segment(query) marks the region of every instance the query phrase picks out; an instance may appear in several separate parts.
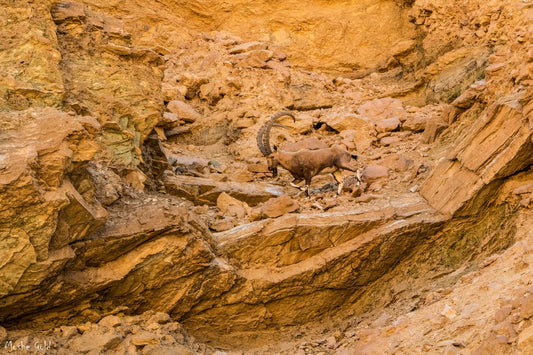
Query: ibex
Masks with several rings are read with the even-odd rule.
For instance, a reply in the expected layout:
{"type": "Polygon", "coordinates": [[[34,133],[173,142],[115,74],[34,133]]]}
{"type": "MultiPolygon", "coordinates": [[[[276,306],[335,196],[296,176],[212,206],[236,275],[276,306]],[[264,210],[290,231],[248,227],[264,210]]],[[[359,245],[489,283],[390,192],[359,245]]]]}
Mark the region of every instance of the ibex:
{"type": "MultiPolygon", "coordinates": [[[[358,173],[357,168],[351,159],[357,159],[357,156],[351,154],[343,148],[339,146],[317,149],[302,149],[295,152],[279,151],[274,145],[274,152],[270,145],[270,130],[274,125],[279,126],[286,127],[276,123],[277,119],[286,116],[292,117],[295,122],[295,116],[291,112],[282,111],[273,115],[269,121],[259,129],[257,137],[257,142],[259,149],[264,156],[267,157],[268,169],[272,172],[274,177],[277,176],[277,167],[281,166],[290,172],[294,178],[290,185],[300,188],[295,183],[305,180],[305,191],[307,196],[309,196],[309,188],[312,177],[320,173],[324,168],[335,167],[335,172],[340,169],[344,169],[358,173]]],[[[333,174],[334,179],[339,183],[338,194],[341,192],[343,185],[333,174]]]]}

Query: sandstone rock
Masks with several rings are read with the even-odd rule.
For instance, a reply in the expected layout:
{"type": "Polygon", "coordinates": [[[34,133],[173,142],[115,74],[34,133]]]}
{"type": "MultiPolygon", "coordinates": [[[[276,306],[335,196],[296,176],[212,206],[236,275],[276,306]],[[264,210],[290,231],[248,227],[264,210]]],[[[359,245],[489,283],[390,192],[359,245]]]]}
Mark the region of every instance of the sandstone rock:
{"type": "Polygon", "coordinates": [[[120,318],[117,316],[113,315],[109,315],[101,319],[98,323],[100,325],[111,329],[116,327],[120,326],[122,322],[120,318]]]}
{"type": "Polygon", "coordinates": [[[514,173],[522,166],[530,164],[532,158],[522,155],[521,151],[530,145],[531,133],[530,129],[523,129],[521,108],[516,100],[505,100],[492,105],[475,123],[469,134],[463,137],[454,147],[451,157],[456,157],[457,160],[444,160],[439,163],[430,176],[421,187],[421,194],[436,208],[445,213],[453,213],[476,195],[484,186],[488,186],[490,182],[514,173]]]}
{"type": "Polygon", "coordinates": [[[133,345],[138,346],[155,345],[160,343],[160,337],[157,335],[153,333],[146,332],[142,332],[142,333],[135,334],[131,336],[130,341],[133,345]]]}
{"type": "Polygon", "coordinates": [[[388,136],[380,139],[380,144],[384,146],[387,146],[397,144],[397,143],[401,142],[401,138],[397,136],[388,136]]]}
{"type": "Polygon", "coordinates": [[[6,329],[0,326],[0,342],[3,344],[6,339],[7,339],[8,335],[6,329]]]}
{"type": "Polygon", "coordinates": [[[452,320],[457,317],[457,314],[455,310],[448,305],[446,303],[443,309],[440,314],[444,316],[450,320],[452,320]]]}
{"type": "Polygon", "coordinates": [[[67,339],[67,340],[75,336],[79,335],[78,328],[75,326],[61,326],[60,328],[62,337],[67,339]]]}
{"type": "Polygon", "coordinates": [[[50,241],[50,247],[56,249],[62,248],[68,244],[81,239],[94,233],[104,226],[108,216],[107,212],[97,201],[91,204],[86,201],[78,192],[70,182],[65,182],[63,186],[65,192],[69,199],[69,204],[61,209],[58,216],[57,228],[50,241]]]}
{"type": "Polygon", "coordinates": [[[68,20],[72,20],[78,18],[85,18],[85,10],[84,5],[76,2],[63,2],[61,3],[57,3],[53,9],[52,14],[54,21],[59,23],[68,20]]]}
{"type": "Polygon", "coordinates": [[[262,205],[261,210],[262,214],[267,218],[275,218],[291,212],[293,212],[299,208],[299,204],[288,196],[283,194],[281,197],[273,198],[267,201],[262,205]]]}
{"type": "Polygon", "coordinates": [[[403,122],[401,129],[404,130],[416,132],[420,132],[424,131],[427,125],[428,119],[426,116],[420,116],[419,115],[412,117],[408,117],[405,122],[403,122]]]}
{"type": "Polygon", "coordinates": [[[309,137],[292,143],[284,144],[280,150],[290,152],[294,152],[298,151],[302,149],[308,149],[313,150],[320,149],[329,148],[329,145],[323,141],[315,137],[309,137]]]}
{"type": "Polygon", "coordinates": [[[354,114],[333,113],[320,118],[320,122],[324,122],[330,127],[339,132],[347,130],[354,130],[358,132],[367,132],[367,134],[372,131],[372,127],[366,119],[360,115],[354,114]]]}
{"type": "Polygon", "coordinates": [[[230,196],[227,193],[223,192],[218,196],[216,203],[221,212],[230,217],[243,218],[248,214],[249,206],[245,203],[230,196]]]}
{"type": "Polygon", "coordinates": [[[381,160],[380,164],[388,168],[399,172],[403,172],[409,170],[413,165],[413,160],[407,158],[402,154],[394,153],[381,160]]]}
{"type": "Polygon", "coordinates": [[[506,337],[498,335],[491,334],[486,338],[482,341],[481,345],[472,352],[472,354],[477,355],[491,355],[497,353],[503,354],[508,352],[510,347],[509,348],[508,341],[509,341],[506,337]]]}
{"type": "Polygon", "coordinates": [[[517,343],[519,351],[524,354],[531,353],[533,350],[533,326],[529,326],[520,332],[517,343]]]}
{"type": "Polygon", "coordinates": [[[176,114],[179,119],[191,123],[201,119],[202,117],[192,106],[182,101],[178,100],[171,100],[167,105],[167,109],[172,113],[176,114]]]}
{"type": "Polygon", "coordinates": [[[507,305],[502,307],[497,311],[496,312],[494,316],[494,319],[496,323],[500,323],[504,321],[510,314],[512,310],[512,306],[511,305],[507,305]]]}
{"type": "Polygon", "coordinates": [[[255,41],[257,42],[248,42],[235,46],[229,50],[229,54],[239,54],[245,52],[259,50],[264,50],[268,49],[268,43],[266,42],[261,42],[255,41]]]}
{"type": "Polygon", "coordinates": [[[385,98],[372,100],[360,106],[358,110],[359,114],[370,119],[370,120],[376,124],[382,120],[397,117],[400,121],[404,121],[406,114],[401,100],[388,97],[385,98]]]}
{"type": "Polygon", "coordinates": [[[148,323],[153,322],[155,322],[159,324],[166,324],[170,322],[171,320],[171,316],[170,318],[169,314],[162,312],[156,312],[154,315],[150,316],[149,320],[148,318],[148,323]]]}
{"type": "Polygon", "coordinates": [[[422,137],[421,141],[424,143],[433,143],[440,134],[448,127],[448,123],[440,116],[433,116],[428,119],[422,137]]]}
{"type": "Polygon", "coordinates": [[[528,294],[528,295],[521,298],[520,301],[520,317],[524,319],[528,319],[532,317],[533,315],[533,294],[528,294]]]}
{"type": "Polygon", "coordinates": [[[220,232],[228,230],[236,226],[235,219],[232,217],[224,217],[223,219],[214,221],[210,226],[211,229],[217,232],[220,232]]]}
{"type": "Polygon", "coordinates": [[[163,118],[159,121],[158,125],[163,127],[166,129],[171,129],[178,125],[179,123],[179,119],[176,113],[169,112],[165,112],[162,117],[163,118]]]}
{"type": "Polygon", "coordinates": [[[516,195],[517,195],[529,193],[533,193],[533,184],[526,184],[519,187],[518,187],[511,192],[516,195]]]}
{"type": "Polygon", "coordinates": [[[382,119],[376,122],[376,128],[379,133],[386,132],[390,132],[394,131],[398,129],[401,123],[398,117],[391,117],[393,118],[382,119]]]}
{"type": "Polygon", "coordinates": [[[216,200],[221,193],[224,192],[252,206],[265,201],[273,197],[280,196],[283,194],[283,189],[278,186],[269,184],[225,182],[216,182],[210,179],[198,178],[186,176],[179,176],[171,174],[166,174],[163,178],[163,182],[166,187],[168,192],[177,196],[185,198],[199,204],[216,204],[216,200]]]}
{"type": "Polygon", "coordinates": [[[268,170],[268,165],[264,163],[251,163],[247,165],[247,170],[254,173],[267,173],[271,172],[268,170]]]}
{"type": "Polygon", "coordinates": [[[161,87],[163,99],[168,102],[175,100],[181,100],[185,99],[186,89],[184,90],[185,86],[177,86],[171,85],[167,83],[162,83],[161,87]]]}
{"type": "Polygon", "coordinates": [[[98,329],[93,329],[83,333],[80,337],[76,337],[69,341],[68,345],[70,350],[80,353],[100,352],[112,349],[118,345],[123,339],[122,335],[115,331],[104,332],[98,329]]]}
{"type": "Polygon", "coordinates": [[[266,67],[266,63],[273,57],[273,52],[269,50],[254,50],[243,53],[237,56],[237,66],[241,67],[264,68],[266,67]]]}
{"type": "Polygon", "coordinates": [[[388,168],[384,166],[378,165],[369,165],[364,168],[362,175],[363,180],[367,181],[371,181],[379,179],[388,177],[388,168]]]}
{"type": "Polygon", "coordinates": [[[147,178],[145,174],[142,171],[138,170],[132,170],[128,172],[127,172],[124,179],[125,181],[126,186],[128,186],[132,188],[137,191],[144,191],[145,182],[147,178]]]}

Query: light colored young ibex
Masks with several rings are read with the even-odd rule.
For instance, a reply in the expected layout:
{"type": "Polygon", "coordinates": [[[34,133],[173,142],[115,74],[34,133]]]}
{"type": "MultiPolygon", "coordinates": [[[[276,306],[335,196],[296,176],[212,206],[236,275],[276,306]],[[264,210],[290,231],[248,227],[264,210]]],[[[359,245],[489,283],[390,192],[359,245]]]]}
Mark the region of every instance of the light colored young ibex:
{"type": "MultiPolygon", "coordinates": [[[[318,149],[302,149],[294,152],[280,151],[274,146],[274,151],[270,144],[270,132],[273,125],[288,128],[275,122],[279,119],[284,116],[292,117],[295,122],[295,116],[291,113],[284,110],[273,115],[269,121],[259,129],[257,137],[257,144],[262,154],[267,158],[268,168],[273,174],[273,176],[277,176],[277,167],[281,166],[290,172],[294,178],[291,185],[298,187],[295,183],[305,180],[305,186],[306,195],[309,196],[309,188],[312,177],[320,173],[323,169],[331,167],[335,168],[335,170],[344,169],[357,173],[357,168],[352,159],[357,159],[357,156],[351,154],[345,149],[340,146],[336,146],[318,149]]],[[[338,194],[342,191],[342,185],[333,174],[334,179],[339,183],[338,194]]]]}

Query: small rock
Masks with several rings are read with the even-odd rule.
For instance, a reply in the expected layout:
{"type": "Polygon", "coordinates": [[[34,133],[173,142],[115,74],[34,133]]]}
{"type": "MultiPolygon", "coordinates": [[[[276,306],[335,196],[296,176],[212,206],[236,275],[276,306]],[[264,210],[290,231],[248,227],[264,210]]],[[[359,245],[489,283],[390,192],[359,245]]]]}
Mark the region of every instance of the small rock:
{"type": "Polygon", "coordinates": [[[165,324],[169,322],[170,322],[171,318],[169,314],[162,312],[156,312],[154,315],[149,318],[148,323],[155,322],[159,324],[165,324]]]}
{"type": "Polygon", "coordinates": [[[332,337],[328,337],[325,341],[326,345],[329,349],[335,349],[337,345],[337,341],[335,337],[334,336],[330,336],[332,337]]]}
{"type": "Polygon", "coordinates": [[[167,110],[172,113],[176,114],[179,119],[191,123],[196,121],[202,118],[202,117],[193,107],[186,103],[182,101],[176,100],[172,100],[167,105],[167,110]]]}
{"type": "Polygon", "coordinates": [[[410,117],[406,119],[406,120],[402,125],[402,130],[405,130],[415,132],[420,132],[424,131],[425,128],[428,120],[428,118],[424,116],[413,116],[415,117],[410,117]]]}
{"type": "Polygon", "coordinates": [[[378,121],[375,125],[377,130],[379,133],[384,132],[390,132],[394,131],[398,129],[401,123],[398,117],[391,117],[393,118],[389,118],[378,121]]]}
{"type": "Polygon", "coordinates": [[[371,119],[375,123],[383,119],[387,119],[392,117],[396,117],[403,121],[406,114],[401,100],[388,97],[372,100],[364,104],[359,107],[358,112],[362,115],[371,119]]]}
{"type": "Polygon", "coordinates": [[[405,156],[401,154],[397,154],[395,153],[390,155],[383,159],[380,163],[384,166],[388,168],[398,172],[402,172],[406,171],[413,166],[413,160],[405,158],[405,156]]]}
{"type": "Polygon", "coordinates": [[[528,294],[519,301],[520,303],[520,317],[524,319],[528,319],[533,316],[533,294],[528,294]]]}
{"type": "Polygon", "coordinates": [[[174,127],[174,126],[179,124],[179,120],[177,115],[175,113],[169,112],[165,112],[162,117],[162,118],[158,123],[158,125],[162,126],[166,129],[169,129],[174,127]]]}
{"type": "Polygon", "coordinates": [[[286,194],[276,198],[272,198],[264,203],[261,209],[262,215],[268,218],[275,218],[288,213],[295,211],[299,208],[299,204],[288,196],[286,194]]]}
{"type": "Polygon", "coordinates": [[[268,47],[268,43],[264,42],[255,41],[253,42],[249,42],[245,43],[235,46],[229,50],[229,54],[238,54],[254,50],[266,50],[268,47]]]}
{"type": "Polygon", "coordinates": [[[496,312],[494,316],[495,322],[498,323],[503,322],[510,314],[512,310],[512,306],[511,305],[507,305],[502,307],[497,311],[496,312]]]}
{"type": "Polygon", "coordinates": [[[401,141],[400,137],[396,136],[388,136],[380,139],[380,142],[382,146],[387,146],[395,144],[401,142],[401,141]]]}
{"type": "Polygon", "coordinates": [[[242,67],[265,68],[267,64],[266,62],[270,60],[273,56],[273,52],[268,50],[253,50],[240,55],[239,54],[237,66],[242,67]]]}
{"type": "Polygon", "coordinates": [[[137,346],[156,345],[160,343],[159,336],[153,333],[147,332],[141,332],[143,333],[136,334],[132,336],[130,340],[133,345],[137,346]]]}
{"type": "MultiPolygon", "coordinates": [[[[508,353],[509,347],[508,342],[510,341],[507,337],[499,335],[491,334],[481,342],[480,346],[471,353],[474,355],[487,355],[500,354],[504,354],[508,353]]],[[[525,355],[527,352],[524,352],[525,355]]]]}
{"type": "Polygon", "coordinates": [[[62,337],[66,338],[67,340],[79,334],[78,329],[76,326],[61,326],[60,328],[62,337]]]}
{"type": "Polygon", "coordinates": [[[533,184],[526,184],[528,185],[523,185],[517,188],[512,191],[513,194],[518,195],[528,193],[533,193],[533,184]]]}
{"type": "Polygon", "coordinates": [[[235,219],[231,217],[226,217],[222,219],[214,221],[215,222],[211,223],[210,228],[211,229],[217,232],[221,232],[233,228],[235,225],[235,219]]]}
{"type": "Polygon", "coordinates": [[[269,172],[268,167],[268,165],[264,163],[254,163],[252,164],[248,164],[247,169],[249,171],[255,173],[267,173],[269,172]]]}
{"type": "Polygon", "coordinates": [[[379,179],[388,177],[389,173],[388,172],[388,168],[385,167],[380,165],[367,165],[363,171],[362,176],[363,180],[370,181],[377,180],[379,179]]]}
{"type": "Polygon", "coordinates": [[[249,206],[245,203],[239,200],[232,197],[223,191],[217,198],[217,206],[220,210],[225,215],[229,217],[244,218],[248,214],[249,206]]]}
{"type": "Polygon", "coordinates": [[[453,308],[446,304],[444,308],[441,312],[440,314],[443,316],[444,316],[450,320],[452,320],[457,317],[457,314],[453,308]]]}
{"type": "Polygon", "coordinates": [[[118,326],[121,325],[122,321],[121,320],[118,316],[113,315],[109,315],[101,319],[98,323],[99,325],[104,326],[108,328],[113,328],[118,326]]]}
{"type": "Polygon", "coordinates": [[[98,329],[94,329],[89,331],[84,332],[81,336],[73,338],[68,344],[70,349],[78,353],[99,352],[111,349],[116,346],[121,342],[123,338],[120,334],[115,331],[107,332],[103,332],[98,329]]]}

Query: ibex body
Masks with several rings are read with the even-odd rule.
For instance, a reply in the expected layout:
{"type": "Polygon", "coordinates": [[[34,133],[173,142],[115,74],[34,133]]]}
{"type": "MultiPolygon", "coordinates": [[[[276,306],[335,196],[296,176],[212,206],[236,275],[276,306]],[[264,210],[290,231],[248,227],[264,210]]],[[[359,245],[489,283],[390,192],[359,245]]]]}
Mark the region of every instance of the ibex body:
{"type": "MultiPolygon", "coordinates": [[[[350,171],[357,172],[357,168],[352,160],[358,158],[351,154],[343,148],[339,146],[319,149],[302,149],[295,152],[279,151],[270,149],[270,129],[275,123],[277,119],[283,116],[289,116],[295,119],[291,113],[283,111],[276,114],[259,130],[257,138],[258,146],[261,151],[267,158],[269,171],[272,171],[275,177],[277,174],[277,167],[280,166],[289,171],[294,178],[293,184],[305,179],[305,185],[306,193],[309,197],[309,188],[312,177],[317,175],[326,168],[346,169],[350,171]]],[[[339,185],[338,194],[342,188],[342,183],[338,181],[339,185]]]]}

